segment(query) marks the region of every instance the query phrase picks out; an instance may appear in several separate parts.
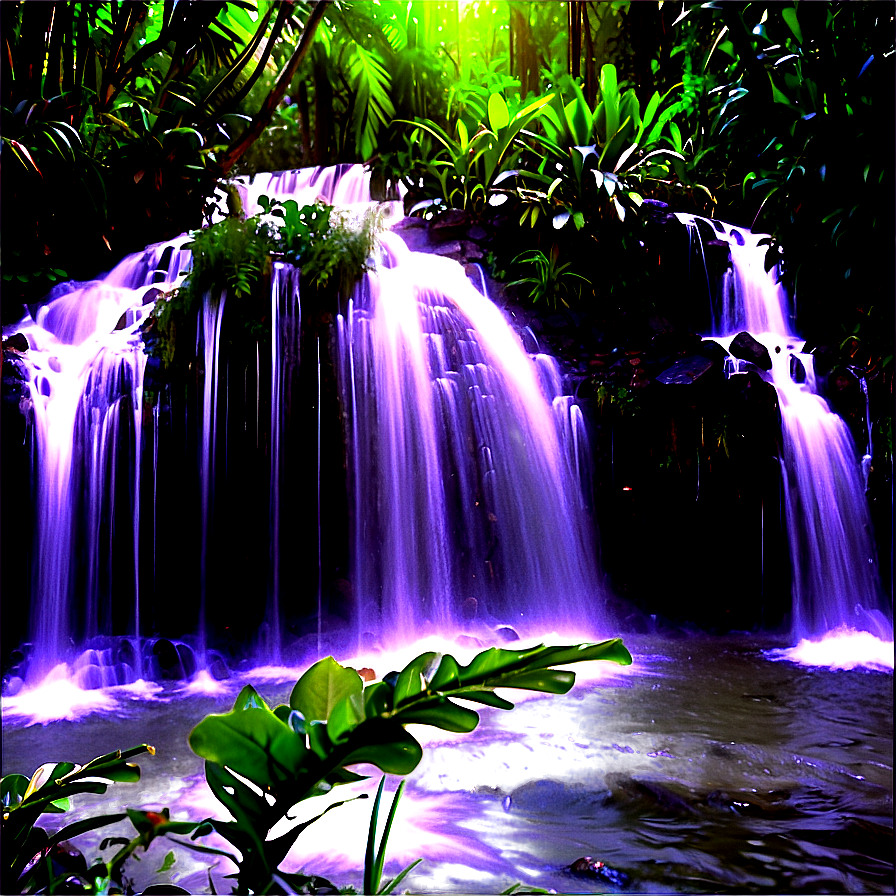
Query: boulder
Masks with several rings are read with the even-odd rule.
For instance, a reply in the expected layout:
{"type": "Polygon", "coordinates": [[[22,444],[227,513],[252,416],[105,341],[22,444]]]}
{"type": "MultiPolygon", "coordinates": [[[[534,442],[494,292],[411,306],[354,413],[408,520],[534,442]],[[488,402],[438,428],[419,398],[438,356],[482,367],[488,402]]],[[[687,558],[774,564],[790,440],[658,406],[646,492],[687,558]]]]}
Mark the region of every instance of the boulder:
{"type": "Polygon", "coordinates": [[[29,343],[25,335],[21,333],[15,333],[3,340],[2,346],[4,352],[11,350],[21,353],[27,352],[30,347],[29,343]]]}
{"type": "Polygon", "coordinates": [[[736,335],[730,344],[729,353],[737,358],[751,362],[763,370],[770,370],[772,366],[772,361],[767,349],[745,330],[736,335]]]}
{"type": "Polygon", "coordinates": [[[573,862],[567,869],[571,873],[580,876],[595,879],[621,889],[626,888],[630,882],[630,878],[626,873],[608,866],[604,862],[596,860],[590,856],[585,856],[573,862]]]}
{"type": "Polygon", "coordinates": [[[455,258],[460,258],[463,254],[463,249],[460,240],[452,240],[435,246],[430,250],[433,254],[455,258]]]}
{"type": "Polygon", "coordinates": [[[689,385],[693,383],[713,367],[714,363],[711,359],[701,355],[690,355],[676,362],[657,376],[656,381],[664,385],[689,385]]]}
{"type": "Polygon", "coordinates": [[[434,218],[429,224],[429,229],[432,234],[438,238],[447,238],[451,236],[457,235],[469,225],[469,216],[465,211],[458,209],[448,209],[434,218]]]}

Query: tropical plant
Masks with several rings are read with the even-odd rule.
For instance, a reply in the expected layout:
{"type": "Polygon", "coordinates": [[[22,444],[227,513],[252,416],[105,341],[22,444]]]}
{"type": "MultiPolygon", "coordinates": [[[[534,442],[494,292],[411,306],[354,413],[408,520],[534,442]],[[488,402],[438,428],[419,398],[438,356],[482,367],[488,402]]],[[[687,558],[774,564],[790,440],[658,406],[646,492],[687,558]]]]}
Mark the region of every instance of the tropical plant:
{"type": "Polygon", "coordinates": [[[300,208],[295,200],[277,201],[262,195],[259,202],[265,215],[269,215],[277,221],[276,251],[287,261],[301,268],[303,280],[319,291],[333,284],[341,295],[347,296],[354,284],[370,267],[378,236],[384,229],[384,210],[379,207],[371,207],[359,214],[343,209],[338,209],[320,202],[300,208]]]}
{"type": "MultiPolygon", "coordinates": [[[[239,869],[235,877],[240,892],[293,892],[317,886],[321,880],[311,875],[286,873],[278,868],[305,827],[346,801],[333,802],[317,816],[271,838],[268,833],[290,816],[297,803],[330,792],[337,785],[364,780],[348,766],[367,762],[390,774],[407,775],[422,759],[422,746],[405,728],[410,723],[431,725],[452,732],[470,732],[479,724],[478,712],[453,701],[459,699],[502,709],[513,709],[513,703],[494,692],[497,687],[526,689],[556,694],[566,693],[575,682],[575,673],[556,667],[588,660],[605,660],[628,665],[632,658],[619,639],[573,646],[541,646],[520,650],[488,648],[463,667],[451,655],[428,652],[417,657],[402,669],[366,686],[358,673],[327,656],[310,667],[293,687],[288,703],[271,708],[252,686],[243,687],[230,713],[209,715],[190,732],[190,747],[205,760],[206,780],[218,800],[228,809],[233,821],[209,819],[195,825],[190,841],[174,838],[177,843],[212,854],[223,852],[194,842],[213,828],[240,853],[229,856],[239,869]]],[[[381,881],[384,843],[378,851],[368,838],[365,891],[386,890],[381,881]]]]}
{"type": "Polygon", "coordinates": [[[661,145],[667,124],[673,137],[678,134],[677,127],[671,120],[671,106],[659,111],[670,91],[663,98],[655,91],[642,114],[640,103],[633,87],[620,92],[614,64],[606,63],[600,70],[600,99],[592,110],[577,82],[569,78],[564,79],[564,87],[573,97],[565,103],[560,92],[553,95],[550,105],[544,109],[539,121],[544,133],[527,134],[538,149],[545,152],[534,172],[523,168],[519,173],[517,194],[524,206],[523,223],[528,216],[533,226],[541,215],[551,216],[557,229],[572,220],[577,229],[583,229],[586,218],[593,219],[609,206],[622,221],[628,209],[638,209],[643,197],[634,188],[668,180],[671,172],[670,161],[683,160],[679,134],[674,149],[661,145]]]}
{"type": "Polygon", "coordinates": [[[431,164],[438,169],[430,173],[438,185],[439,196],[448,206],[478,213],[484,209],[491,191],[511,170],[522,144],[518,136],[541,112],[551,100],[550,93],[520,107],[515,101],[512,108],[500,93],[492,93],[488,100],[488,126],[480,124],[471,137],[469,128],[461,117],[454,122],[454,137],[432,120],[401,121],[413,128],[412,134],[425,133],[435,138],[446,158],[437,157],[431,164]]]}
{"type": "Polygon", "coordinates": [[[25,301],[37,299],[59,269],[86,280],[125,254],[198,225],[217,176],[225,175],[267,124],[306,52],[329,1],[322,0],[311,8],[290,3],[272,4],[259,0],[199,3],[137,2],[2,4],[3,49],[2,110],[3,158],[9,163],[9,187],[4,194],[4,211],[22,223],[6,246],[6,273],[25,301]],[[299,33],[288,24],[296,13],[305,13],[304,27],[272,86],[252,116],[237,114],[249,91],[272,60],[272,51],[283,36],[299,33]]]}
{"type": "Polygon", "coordinates": [[[577,299],[581,296],[581,284],[574,284],[569,281],[577,280],[590,286],[592,281],[571,270],[571,262],[559,263],[561,249],[557,243],[551,247],[549,256],[539,249],[528,250],[514,257],[512,264],[523,265],[534,270],[530,275],[511,281],[508,285],[529,285],[528,297],[533,303],[543,301],[547,304],[556,307],[561,304],[568,307],[574,288],[577,299]]]}
{"type": "Polygon", "coordinates": [[[363,894],[390,894],[422,859],[418,859],[407,866],[397,875],[384,882],[382,880],[386,849],[397,807],[405,786],[405,779],[400,782],[393,798],[387,818],[384,831],[378,848],[376,844],[377,823],[379,808],[385,783],[385,774],[381,779],[372,808],[365,859],[363,886],[363,894]]]}
{"type": "MultiPolygon", "coordinates": [[[[117,750],[96,758],[82,766],[70,762],[44,763],[30,777],[15,773],[4,776],[1,783],[3,855],[1,888],[4,893],[27,892],[37,887],[49,885],[53,876],[50,855],[56,845],[73,837],[120,821],[128,817],[128,812],[94,816],[65,826],[52,835],[36,824],[40,816],[47,813],[63,813],[71,808],[71,797],[83,793],[104,794],[111,782],[135,783],[140,779],[140,767],[126,760],[144,753],[155,753],[154,747],[143,744],[123,751],[117,750]]],[[[93,868],[84,878],[91,884],[95,877],[108,882],[123,860],[93,868]]]]}

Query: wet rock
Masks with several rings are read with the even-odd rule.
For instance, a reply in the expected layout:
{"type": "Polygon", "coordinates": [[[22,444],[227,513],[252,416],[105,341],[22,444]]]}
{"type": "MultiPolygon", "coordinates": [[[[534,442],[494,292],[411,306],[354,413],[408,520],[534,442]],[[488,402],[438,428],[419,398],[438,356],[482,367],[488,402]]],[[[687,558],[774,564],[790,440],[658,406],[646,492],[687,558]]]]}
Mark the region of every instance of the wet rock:
{"type": "Polygon", "coordinates": [[[507,643],[508,642],[518,641],[520,639],[519,635],[513,627],[508,625],[504,625],[496,627],[495,632],[501,640],[507,643]]]}
{"type": "Polygon", "coordinates": [[[737,334],[731,342],[729,351],[734,357],[754,363],[758,367],[764,370],[771,370],[772,362],[767,349],[748,332],[743,331],[737,334]]]}
{"type": "Polygon", "coordinates": [[[134,669],[129,663],[119,663],[114,667],[115,681],[116,685],[124,685],[133,683],[138,678],[134,669]]]}
{"type": "Polygon", "coordinates": [[[365,682],[376,681],[376,675],[375,671],[371,668],[367,667],[362,667],[356,670],[363,681],[365,682]]]}
{"type": "Polygon", "coordinates": [[[105,683],[102,669],[97,664],[89,664],[78,669],[75,678],[76,685],[85,690],[92,690],[102,688],[105,683]]]}
{"type": "Polygon", "coordinates": [[[461,241],[462,257],[468,262],[480,262],[484,259],[483,251],[476,243],[465,240],[461,241]]]}
{"type": "Polygon", "coordinates": [[[690,385],[710,370],[715,365],[712,360],[701,355],[692,355],[678,361],[656,377],[657,382],[666,385],[690,385]]]}
{"type": "Polygon", "coordinates": [[[464,600],[461,609],[461,616],[466,621],[470,621],[476,618],[478,614],[478,602],[475,597],[471,597],[464,600]]]}
{"type": "Polygon", "coordinates": [[[648,326],[657,334],[671,333],[674,329],[671,323],[666,319],[658,315],[653,315],[648,320],[648,326]]]}
{"type": "Polygon", "coordinates": [[[801,384],[806,382],[807,376],[806,370],[804,364],[798,357],[791,355],[790,362],[790,374],[795,383],[801,384]]]}
{"type": "Polygon", "coordinates": [[[460,240],[453,240],[448,242],[435,246],[430,250],[433,254],[445,257],[459,258],[464,254],[460,240]]]}
{"type": "Polygon", "coordinates": [[[569,325],[569,321],[565,315],[561,314],[553,314],[548,316],[544,320],[544,324],[549,328],[555,330],[561,330],[567,328],[569,325]]]}
{"type": "Polygon", "coordinates": [[[838,353],[836,349],[826,345],[820,345],[810,350],[814,358],[814,367],[817,374],[822,375],[831,371],[836,364],[838,359],[838,353]]]}
{"type": "Polygon", "coordinates": [[[227,680],[231,677],[230,672],[223,658],[219,655],[214,655],[208,664],[208,671],[212,678],[218,681],[222,681],[227,680]]]}
{"type": "Polygon", "coordinates": [[[8,338],[3,340],[2,346],[4,352],[11,350],[21,353],[27,352],[30,348],[28,341],[24,334],[20,333],[15,333],[8,338]]]}
{"type": "Polygon", "coordinates": [[[187,644],[178,644],[176,649],[184,673],[183,678],[191,678],[197,669],[197,663],[192,649],[187,644]]]}
{"type": "Polygon", "coordinates": [[[728,352],[719,343],[712,339],[701,339],[699,345],[695,346],[694,354],[699,354],[721,364],[723,363],[726,357],[728,357],[728,352]]]}
{"type": "Polygon", "coordinates": [[[613,802],[631,806],[640,812],[657,812],[676,815],[693,815],[696,811],[687,800],[664,785],[654,781],[644,781],[622,774],[612,774],[607,776],[607,783],[610,789],[613,802]]]}
{"type": "Polygon", "coordinates": [[[115,662],[120,663],[127,664],[131,666],[136,666],[137,652],[130,641],[124,640],[119,643],[115,651],[115,662]]]}
{"type": "Polygon", "coordinates": [[[485,229],[478,225],[472,225],[467,231],[467,237],[471,240],[481,242],[488,239],[488,234],[485,229]]]}
{"type": "Polygon", "coordinates": [[[528,782],[515,789],[503,802],[503,807],[506,812],[514,811],[544,815],[592,817],[607,804],[608,796],[607,792],[589,790],[581,785],[569,784],[549,779],[543,779],[528,782]]]}
{"type": "Polygon", "coordinates": [[[470,784],[470,793],[485,793],[494,796],[504,796],[504,791],[496,784],[470,784]]]}
{"type": "Polygon", "coordinates": [[[457,209],[448,209],[440,214],[431,221],[429,225],[429,230],[440,238],[444,238],[449,235],[454,235],[466,228],[469,222],[469,216],[463,210],[457,209]]]}
{"type": "Polygon", "coordinates": [[[186,677],[178,650],[172,642],[166,639],[160,639],[155,642],[152,652],[159,671],[159,677],[164,680],[181,680],[186,677]]]}
{"type": "Polygon", "coordinates": [[[631,881],[629,876],[620,870],[611,868],[601,861],[596,860],[588,855],[577,860],[570,865],[567,871],[578,876],[594,879],[621,888],[627,887],[631,881]]]}
{"type": "Polygon", "coordinates": [[[3,676],[2,683],[2,687],[0,687],[0,693],[5,697],[10,697],[14,696],[20,692],[24,684],[23,679],[15,675],[3,676]]]}

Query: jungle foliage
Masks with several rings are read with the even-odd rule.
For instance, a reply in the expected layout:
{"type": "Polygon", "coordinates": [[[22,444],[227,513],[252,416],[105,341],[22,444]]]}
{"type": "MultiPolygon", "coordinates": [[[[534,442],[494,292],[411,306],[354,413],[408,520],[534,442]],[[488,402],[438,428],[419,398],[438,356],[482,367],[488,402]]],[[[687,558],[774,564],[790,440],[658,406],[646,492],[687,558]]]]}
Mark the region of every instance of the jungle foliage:
{"type": "Polygon", "coordinates": [[[238,331],[255,338],[270,334],[270,303],[265,285],[270,281],[272,263],[277,260],[300,268],[306,309],[313,305],[315,294],[319,303],[331,305],[335,294],[347,295],[354,283],[370,268],[376,237],[383,227],[383,213],[375,207],[358,216],[320,202],[300,208],[295,200],[278,201],[262,195],[259,200],[261,212],[246,218],[237,198],[232,213],[210,226],[194,231],[185,247],[191,251],[192,265],[181,285],[156,300],[154,309],[143,328],[143,338],[149,354],[161,359],[167,367],[174,362],[178,328],[188,327],[200,309],[228,297],[229,318],[238,325],[238,331]]]}

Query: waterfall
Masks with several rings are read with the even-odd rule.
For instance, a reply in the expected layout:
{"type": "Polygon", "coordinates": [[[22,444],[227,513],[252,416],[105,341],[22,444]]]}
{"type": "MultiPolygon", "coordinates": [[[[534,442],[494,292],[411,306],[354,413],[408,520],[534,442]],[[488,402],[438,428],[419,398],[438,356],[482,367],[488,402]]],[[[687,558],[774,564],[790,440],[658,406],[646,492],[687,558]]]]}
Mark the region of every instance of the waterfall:
{"type": "MultiPolygon", "coordinates": [[[[308,487],[308,461],[291,456],[314,421],[289,422],[301,345],[300,273],[276,262],[271,275],[270,429],[261,415],[268,398],[262,354],[254,353],[254,389],[246,370],[246,421],[232,422],[247,432],[254,414],[256,435],[250,463],[269,455],[266,603],[260,631],[240,633],[274,663],[280,661],[287,619],[300,603],[316,614],[317,648],[323,645],[326,605],[322,592],[321,466],[322,365],[333,363],[346,436],[350,530],[345,592],[357,637],[390,641],[461,629],[491,637],[498,624],[523,633],[557,629],[591,632],[600,629],[605,612],[590,518],[589,445],[580,408],[565,391],[557,362],[512,328],[501,310],[470,281],[458,262],[412,250],[391,230],[383,236],[374,265],[336,315],[330,346],[319,340],[316,379],[318,488],[308,487]],[[317,601],[292,587],[297,558],[295,499],[317,492],[317,601]]],[[[229,584],[221,566],[222,526],[238,508],[216,489],[242,475],[230,471],[230,364],[220,353],[231,299],[207,297],[196,324],[195,397],[172,409],[174,390],[143,408],[145,355],[138,328],[158,294],[178,286],[191,263],[185,236],[132,255],[95,282],[63,284],[15,328],[26,336],[36,504],[31,600],[31,682],[65,661],[86,687],[122,683],[149,672],[188,676],[196,666],[188,646],[164,641],[150,654],[140,640],[191,619],[186,605],[171,617],[159,589],[150,614],[145,584],[168,580],[157,570],[165,550],[166,571],[192,539],[195,512],[198,583],[197,660],[209,668],[205,613],[212,612],[210,581],[229,584]],[[165,482],[166,469],[186,461],[187,480],[174,487],[165,482]],[[160,444],[160,424],[184,438],[182,461],[176,445],[160,444]],[[103,637],[113,635],[134,639],[112,659],[103,637]],[[158,514],[157,499],[175,504],[176,525],[158,514]],[[152,498],[152,533],[141,521],[152,498]]],[[[369,174],[357,166],[262,175],[240,183],[247,215],[258,211],[257,196],[369,206],[369,174]]],[[[175,588],[190,590],[191,570],[175,588]]],[[[401,218],[401,204],[393,202],[391,219],[401,218]]]]}
{"type": "Polygon", "coordinates": [[[580,417],[559,394],[559,379],[539,375],[546,365],[531,358],[498,308],[474,288],[457,262],[408,249],[395,233],[386,233],[378,267],[356,291],[346,313],[338,318],[339,381],[348,425],[350,486],[353,503],[353,577],[360,634],[381,632],[384,638],[453,630],[476,619],[481,624],[590,627],[604,616],[593,546],[575,468],[582,450],[580,417]],[[572,448],[561,440],[568,432],[572,448]]]}
{"type": "Polygon", "coordinates": [[[46,674],[55,664],[70,658],[75,642],[115,630],[138,636],[140,629],[140,511],[144,353],[137,329],[146,312],[143,301],[167,251],[169,261],[162,286],[173,284],[186,260],[177,239],[127,257],[101,280],[63,283],[51,293],[48,300],[15,327],[26,336],[30,349],[26,354],[31,424],[34,428],[35,513],[34,558],[31,580],[31,676],[46,674]],[[116,574],[115,563],[131,570],[129,584],[116,574]],[[124,612],[117,595],[130,593],[130,611],[124,612]],[[124,548],[130,552],[129,563],[117,556],[124,548]]]}
{"type": "MultiPolygon", "coordinates": [[[[892,624],[879,580],[862,468],[857,451],[846,423],[817,392],[812,354],[802,352],[805,343],[791,332],[786,293],[777,279],[777,269],[765,271],[765,248],[760,242],[763,236],[731,225],[706,221],[730,243],[731,268],[723,277],[722,312],[716,319],[712,337],[727,349],[738,330],[746,330],[767,349],[772,363],[770,371],[757,371],[777,390],[782,426],[783,446],[781,464],[792,572],[793,634],[796,639],[818,638],[832,631],[848,629],[870,633],[887,641],[893,638],[892,624]],[[794,371],[806,374],[795,378],[794,371]]],[[[681,214],[677,216],[699,240],[696,216],[681,214]]],[[[739,370],[743,362],[732,358],[728,370],[739,370]]]]}

